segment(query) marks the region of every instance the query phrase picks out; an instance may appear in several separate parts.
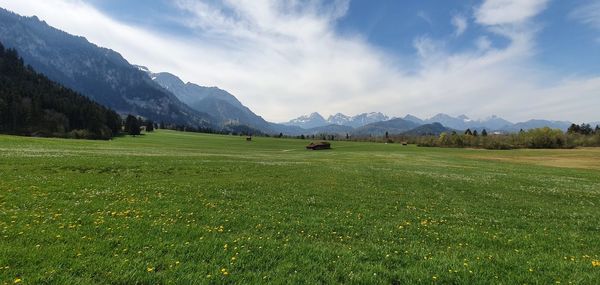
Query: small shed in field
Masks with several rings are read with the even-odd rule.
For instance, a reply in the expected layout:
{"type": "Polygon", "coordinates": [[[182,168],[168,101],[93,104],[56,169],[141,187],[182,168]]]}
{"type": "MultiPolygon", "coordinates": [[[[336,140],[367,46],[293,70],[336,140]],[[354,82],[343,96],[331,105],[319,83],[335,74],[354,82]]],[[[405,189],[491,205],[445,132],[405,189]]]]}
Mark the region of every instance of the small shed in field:
{"type": "Polygon", "coordinates": [[[331,149],[331,144],[327,142],[320,142],[316,143],[312,142],[310,144],[306,146],[306,149],[315,150],[320,150],[331,149]]]}

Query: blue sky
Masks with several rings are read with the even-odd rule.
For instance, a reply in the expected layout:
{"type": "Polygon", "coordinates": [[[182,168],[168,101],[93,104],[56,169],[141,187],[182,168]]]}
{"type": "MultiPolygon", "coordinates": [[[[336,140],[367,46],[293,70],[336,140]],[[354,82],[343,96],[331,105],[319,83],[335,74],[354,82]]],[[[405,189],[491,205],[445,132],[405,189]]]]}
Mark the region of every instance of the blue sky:
{"type": "Polygon", "coordinates": [[[582,121],[598,121],[597,108],[600,104],[600,0],[466,0],[462,1],[378,0],[287,0],[157,0],[153,1],[133,0],[50,0],[42,2],[33,0],[4,0],[0,5],[23,15],[37,15],[51,24],[70,33],[84,36],[93,42],[120,52],[132,63],[145,65],[156,71],[172,72],[185,80],[208,86],[218,86],[231,92],[257,113],[272,121],[283,121],[302,114],[318,111],[325,115],[341,112],[351,114],[380,110],[394,117],[409,113],[428,118],[439,112],[481,118],[495,114],[517,121],[535,118],[582,121]]]}

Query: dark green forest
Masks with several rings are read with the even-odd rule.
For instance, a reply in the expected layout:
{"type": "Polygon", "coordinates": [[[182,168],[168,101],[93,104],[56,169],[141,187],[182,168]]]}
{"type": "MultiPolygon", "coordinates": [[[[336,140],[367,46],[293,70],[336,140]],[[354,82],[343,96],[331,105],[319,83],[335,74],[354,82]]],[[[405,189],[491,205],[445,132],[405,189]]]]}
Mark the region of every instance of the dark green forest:
{"type": "Polygon", "coordinates": [[[108,139],[118,134],[121,130],[122,120],[117,113],[79,94],[74,91],[52,81],[33,70],[30,66],[26,66],[15,50],[5,48],[0,42],[0,133],[20,135],[93,139],[108,139]]]}

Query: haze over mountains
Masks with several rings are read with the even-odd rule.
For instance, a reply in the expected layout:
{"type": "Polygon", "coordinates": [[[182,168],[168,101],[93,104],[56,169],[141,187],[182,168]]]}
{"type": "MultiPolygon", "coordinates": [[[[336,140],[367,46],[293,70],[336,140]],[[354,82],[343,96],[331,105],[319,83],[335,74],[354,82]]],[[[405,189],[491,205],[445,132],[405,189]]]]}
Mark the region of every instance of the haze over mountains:
{"type": "MultiPolygon", "coordinates": [[[[115,51],[97,46],[82,37],[74,36],[54,28],[35,17],[23,17],[0,8],[0,39],[7,47],[16,49],[28,65],[53,80],[84,95],[92,100],[116,111],[121,115],[130,114],[138,115],[155,121],[197,127],[207,127],[224,130],[240,127],[248,127],[251,132],[258,133],[294,135],[327,133],[332,134],[373,135],[381,135],[387,132],[391,134],[438,134],[445,131],[472,129],[509,132],[546,126],[566,130],[571,123],[562,121],[532,120],[515,124],[497,116],[492,116],[482,120],[473,120],[464,115],[455,117],[444,114],[439,114],[427,119],[422,119],[412,115],[407,115],[402,118],[394,118],[378,112],[364,113],[353,116],[338,113],[325,118],[317,112],[280,124],[269,122],[253,112],[233,95],[217,87],[207,87],[191,82],[184,82],[176,75],[164,72],[155,73],[144,67],[131,64],[115,51]]],[[[203,82],[200,77],[197,82],[203,82]]]]}
{"type": "MultiPolygon", "coordinates": [[[[449,129],[458,130],[481,130],[485,129],[489,131],[513,132],[535,128],[548,127],[565,130],[573,123],[565,121],[531,120],[525,122],[513,123],[500,117],[494,115],[485,119],[474,120],[465,115],[461,115],[456,117],[441,113],[425,120],[409,114],[401,118],[395,118],[389,119],[389,116],[381,113],[365,113],[354,116],[348,116],[340,113],[333,115],[326,119],[320,114],[315,112],[289,121],[283,124],[305,128],[326,128],[335,125],[350,127],[354,129],[356,134],[365,135],[370,133],[374,135],[379,134],[387,128],[389,133],[402,133],[420,126],[438,123],[449,129]],[[340,120],[337,118],[344,118],[340,120]]],[[[431,130],[441,130],[436,124],[431,130]]]]}
{"type": "Polygon", "coordinates": [[[194,109],[199,112],[210,114],[217,124],[224,125],[233,125],[243,124],[261,130],[266,130],[270,128],[270,123],[266,122],[262,117],[258,116],[240,102],[237,98],[226,91],[215,87],[205,87],[190,82],[185,83],[178,77],[172,74],[164,72],[158,73],[153,73],[145,67],[137,66],[141,70],[147,73],[150,79],[173,94],[180,100],[194,109]]]}

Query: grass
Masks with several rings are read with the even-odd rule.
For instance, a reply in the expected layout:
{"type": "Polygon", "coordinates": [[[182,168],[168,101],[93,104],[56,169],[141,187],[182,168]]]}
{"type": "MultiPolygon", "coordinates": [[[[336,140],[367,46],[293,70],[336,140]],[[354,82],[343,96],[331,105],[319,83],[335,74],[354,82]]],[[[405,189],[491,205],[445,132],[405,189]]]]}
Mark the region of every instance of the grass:
{"type": "Polygon", "coordinates": [[[36,284],[231,284],[282,283],[405,284],[414,283],[527,284],[594,284],[600,280],[600,166],[600,153],[597,149],[496,151],[407,147],[395,144],[334,142],[332,151],[307,151],[302,148],[309,141],[259,138],[247,143],[242,137],[160,131],[145,136],[120,138],[110,141],[87,141],[0,136],[0,284],[36,284]],[[562,158],[559,164],[546,163],[544,158],[562,158]]]}

